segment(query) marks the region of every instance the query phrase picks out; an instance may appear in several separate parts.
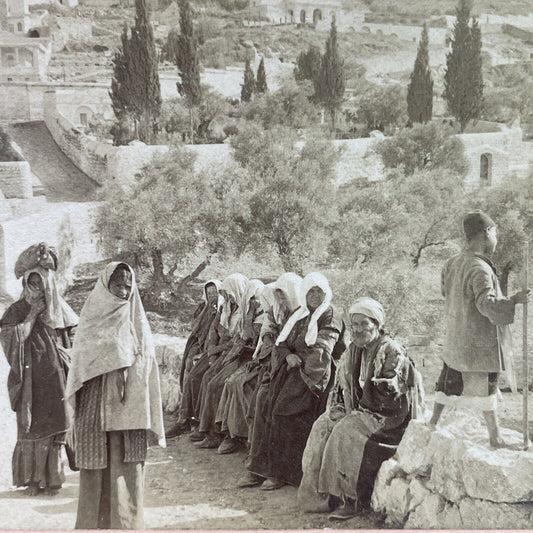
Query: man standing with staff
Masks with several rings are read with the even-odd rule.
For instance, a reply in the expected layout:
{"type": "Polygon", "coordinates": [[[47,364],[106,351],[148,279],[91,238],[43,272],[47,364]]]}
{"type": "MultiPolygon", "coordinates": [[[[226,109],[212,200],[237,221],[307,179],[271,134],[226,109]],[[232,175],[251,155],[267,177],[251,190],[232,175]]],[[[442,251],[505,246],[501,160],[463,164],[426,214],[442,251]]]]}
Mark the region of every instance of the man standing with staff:
{"type": "Polygon", "coordinates": [[[497,449],[508,446],[501,437],[496,413],[497,405],[498,374],[511,371],[511,363],[502,340],[509,335],[508,329],[514,318],[516,304],[524,304],[529,300],[530,290],[525,288],[509,297],[503,296],[497,277],[495,267],[490,258],[493,254],[497,244],[496,225],[490,217],[481,211],[475,211],[466,215],[463,221],[463,227],[467,243],[466,249],[448,260],[442,272],[441,287],[445,299],[446,333],[442,357],[444,365],[437,383],[433,414],[429,423],[431,427],[435,427],[446,405],[481,408],[486,422],[491,446],[497,449]]]}

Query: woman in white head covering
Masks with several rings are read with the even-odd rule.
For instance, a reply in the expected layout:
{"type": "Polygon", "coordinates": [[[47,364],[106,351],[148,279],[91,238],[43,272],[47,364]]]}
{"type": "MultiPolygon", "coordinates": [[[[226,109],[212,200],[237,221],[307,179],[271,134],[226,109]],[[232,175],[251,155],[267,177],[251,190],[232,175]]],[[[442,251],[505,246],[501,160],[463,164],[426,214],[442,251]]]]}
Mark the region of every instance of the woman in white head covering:
{"type": "MultiPolygon", "coordinates": [[[[222,438],[220,426],[216,424],[216,417],[224,388],[225,382],[242,366],[250,359],[255,349],[259,333],[259,329],[252,326],[259,312],[259,303],[256,296],[264,284],[258,280],[248,280],[242,294],[240,308],[242,309],[240,330],[235,333],[233,345],[221,361],[209,371],[210,375],[202,405],[199,430],[206,434],[206,438],[198,446],[204,448],[214,448],[219,446],[222,438]]],[[[208,378],[208,373],[204,377],[204,383],[208,378]]]]}
{"type": "Polygon", "coordinates": [[[98,279],[82,310],[72,352],[72,363],[65,396],[74,409],[74,430],[77,465],[80,469],[80,490],[76,528],[81,529],[107,528],[112,529],[142,529],[142,521],[144,463],[146,456],[148,435],[152,434],[158,439],[161,446],[165,446],[158,368],[149,324],[136,286],[134,273],[130,266],[124,263],[113,262],[108,264],[98,279]]]}
{"type": "Polygon", "coordinates": [[[253,394],[261,366],[259,362],[259,356],[264,357],[264,351],[263,338],[270,329],[268,315],[274,306],[275,298],[274,294],[275,282],[262,286],[258,286],[255,296],[260,306],[260,315],[255,319],[254,327],[259,330],[259,336],[251,361],[242,366],[229,377],[225,383],[220,402],[217,410],[216,423],[220,424],[221,432],[226,436],[218,448],[219,455],[233,453],[243,447],[247,439],[249,429],[247,419],[247,414],[251,398],[253,394]]]}
{"type": "Polygon", "coordinates": [[[180,382],[181,400],[177,411],[178,417],[176,423],[166,432],[166,438],[172,438],[191,430],[190,420],[194,417],[194,408],[192,399],[190,373],[194,363],[206,352],[209,330],[217,314],[221,310],[224,299],[220,293],[221,283],[218,279],[212,279],[204,284],[203,297],[202,301],[195,310],[191,327],[191,331],[184,350],[180,368],[180,382]]]}
{"type": "Polygon", "coordinates": [[[415,394],[421,385],[420,377],[402,346],[387,335],[383,330],[385,315],[383,308],[375,299],[366,297],[357,299],[349,311],[352,342],[341,359],[328,411],[317,420],[310,435],[302,461],[304,474],[298,493],[299,507],[308,512],[326,512],[338,507],[330,516],[331,519],[343,520],[355,516],[359,510],[369,506],[375,478],[382,463],[393,455],[411,418],[418,416],[415,394]]]}
{"type": "Polygon", "coordinates": [[[332,293],[326,278],[317,272],[304,277],[300,289],[300,306],[289,318],[276,341],[276,347],[272,356],[272,380],[269,393],[270,411],[270,422],[264,439],[268,446],[261,456],[251,458],[248,468],[255,475],[266,479],[262,485],[262,490],[274,490],[288,483],[298,487],[301,477],[301,459],[308,435],[315,420],[325,408],[325,400],[330,384],[333,351],[339,340],[343,326],[342,320],[331,305],[332,293]]]}
{"type": "Polygon", "coordinates": [[[37,495],[43,488],[48,495],[56,495],[64,480],[63,467],[61,459],[61,448],[66,442],[66,432],[70,425],[64,399],[68,366],[66,353],[61,348],[70,348],[70,335],[79,318],[61,296],[57,288],[53,269],[43,267],[26,254],[26,270],[22,269],[20,257],[17,262],[18,274],[23,275],[23,289],[20,299],[9,307],[0,321],[0,338],[10,369],[7,385],[11,406],[17,416],[17,439],[12,462],[14,486],[28,486],[27,495],[37,495]]]}

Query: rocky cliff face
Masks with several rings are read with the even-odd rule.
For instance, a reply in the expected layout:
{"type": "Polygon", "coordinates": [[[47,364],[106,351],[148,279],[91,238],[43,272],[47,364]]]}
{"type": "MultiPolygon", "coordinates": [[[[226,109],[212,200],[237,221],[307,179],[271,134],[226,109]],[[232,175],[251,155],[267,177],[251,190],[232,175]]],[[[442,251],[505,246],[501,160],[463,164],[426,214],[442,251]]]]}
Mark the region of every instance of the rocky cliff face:
{"type": "MultiPolygon", "coordinates": [[[[413,421],[409,426],[395,456],[383,464],[377,478],[372,499],[372,506],[375,511],[384,513],[388,523],[412,529],[530,529],[533,518],[533,451],[493,450],[489,448],[487,431],[477,418],[467,412],[453,411],[442,422],[442,427],[432,432],[424,423],[413,421]]],[[[523,437],[515,431],[503,430],[502,434],[508,442],[519,444],[523,437]]]]}

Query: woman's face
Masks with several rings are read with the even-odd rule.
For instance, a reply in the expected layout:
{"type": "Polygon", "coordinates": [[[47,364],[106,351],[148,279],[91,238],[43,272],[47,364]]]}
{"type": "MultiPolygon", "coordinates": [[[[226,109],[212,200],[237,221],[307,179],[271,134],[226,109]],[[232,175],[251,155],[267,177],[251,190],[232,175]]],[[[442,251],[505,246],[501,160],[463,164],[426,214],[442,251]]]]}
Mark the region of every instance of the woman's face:
{"type": "Polygon", "coordinates": [[[206,296],[208,303],[208,304],[212,305],[216,305],[216,304],[218,300],[218,291],[215,285],[211,284],[206,287],[206,296]]]}
{"type": "Polygon", "coordinates": [[[31,292],[31,300],[35,302],[40,300],[44,300],[45,294],[43,281],[40,275],[36,273],[31,273],[27,280],[27,284],[28,288],[31,292]]]}
{"type": "Polygon", "coordinates": [[[363,347],[376,339],[379,334],[379,329],[377,323],[365,315],[357,313],[350,315],[350,322],[352,339],[355,345],[359,347],[363,347]]]}
{"type": "Polygon", "coordinates": [[[325,293],[320,287],[316,286],[310,289],[307,293],[306,298],[306,303],[309,310],[314,310],[318,308],[323,302],[325,297],[325,293]]]}
{"type": "Polygon", "coordinates": [[[131,273],[123,269],[118,269],[112,274],[108,287],[110,292],[115,296],[119,298],[124,300],[128,300],[131,294],[132,286],[132,280],[131,273]]]}

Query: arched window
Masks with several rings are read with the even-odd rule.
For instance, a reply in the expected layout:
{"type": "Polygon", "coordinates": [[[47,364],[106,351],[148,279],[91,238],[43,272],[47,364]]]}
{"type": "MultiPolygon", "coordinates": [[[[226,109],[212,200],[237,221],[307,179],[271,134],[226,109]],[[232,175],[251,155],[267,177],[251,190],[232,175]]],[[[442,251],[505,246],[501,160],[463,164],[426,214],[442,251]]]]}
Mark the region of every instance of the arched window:
{"type": "Polygon", "coordinates": [[[492,179],[492,154],[486,153],[481,155],[480,162],[480,180],[483,185],[491,185],[492,179]]]}
{"type": "Polygon", "coordinates": [[[21,22],[17,23],[17,30],[18,32],[22,32],[23,31],[23,27],[21,22]]]}
{"type": "Polygon", "coordinates": [[[305,10],[301,10],[300,13],[300,22],[302,23],[306,23],[306,14],[305,10]]]}
{"type": "Polygon", "coordinates": [[[315,25],[320,21],[322,20],[322,14],[320,9],[315,9],[313,13],[313,24],[315,25]]]}

